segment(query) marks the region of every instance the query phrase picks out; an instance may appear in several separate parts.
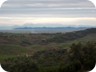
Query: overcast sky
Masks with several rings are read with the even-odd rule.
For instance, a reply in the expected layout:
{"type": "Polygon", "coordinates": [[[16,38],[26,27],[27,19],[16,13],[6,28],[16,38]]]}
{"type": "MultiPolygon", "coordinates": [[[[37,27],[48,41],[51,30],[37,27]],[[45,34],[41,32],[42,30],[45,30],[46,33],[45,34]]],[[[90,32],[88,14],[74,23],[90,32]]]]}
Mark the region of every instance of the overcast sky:
{"type": "Polygon", "coordinates": [[[96,9],[95,9],[93,4],[90,1],[86,0],[10,0],[6,1],[3,5],[1,9],[0,7],[0,26],[8,26],[19,25],[34,24],[48,26],[51,24],[54,26],[63,26],[61,25],[66,26],[96,26],[96,9]]]}

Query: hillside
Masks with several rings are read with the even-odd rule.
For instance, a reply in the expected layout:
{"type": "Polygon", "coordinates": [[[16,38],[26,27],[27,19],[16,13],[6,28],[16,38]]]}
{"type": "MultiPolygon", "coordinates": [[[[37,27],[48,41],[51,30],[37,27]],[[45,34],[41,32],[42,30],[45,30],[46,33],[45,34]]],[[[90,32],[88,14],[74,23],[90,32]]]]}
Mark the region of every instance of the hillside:
{"type": "Polygon", "coordinates": [[[19,72],[20,69],[22,70],[20,72],[33,72],[31,71],[38,72],[84,72],[93,68],[94,66],[94,59],[96,55],[96,43],[92,43],[95,41],[96,41],[96,28],[91,28],[89,29],[83,30],[70,32],[64,33],[29,33],[5,33],[1,32],[0,35],[0,62],[4,63],[3,64],[3,67],[7,70],[11,70],[11,72],[14,72],[13,70],[13,69],[17,71],[14,71],[17,72],[19,72]],[[81,68],[82,66],[83,68],[83,69],[81,68]],[[88,42],[89,41],[91,42],[88,42]],[[70,71],[71,70],[73,71],[70,71]]]}
{"type": "Polygon", "coordinates": [[[96,28],[85,29],[87,30],[73,31],[73,32],[67,32],[67,33],[59,33],[59,34],[57,33],[56,35],[49,39],[48,39],[49,42],[57,42],[57,43],[63,43],[69,41],[77,40],[77,39],[85,38],[89,36],[90,36],[90,38],[87,38],[88,41],[90,39],[96,40],[95,36],[92,36],[92,35],[96,35],[96,28]],[[91,36],[90,36],[91,35],[91,36]]]}
{"type": "Polygon", "coordinates": [[[21,55],[32,54],[38,51],[40,51],[50,49],[66,48],[68,48],[69,47],[71,43],[77,42],[81,42],[94,41],[96,40],[96,28],[90,28],[92,29],[88,29],[79,31],[70,32],[66,33],[43,33],[39,34],[29,33],[26,34],[26,33],[19,34],[21,33],[0,33],[0,55],[12,55],[10,54],[17,55],[21,55]]]}
{"type": "Polygon", "coordinates": [[[0,33],[0,44],[5,44],[3,43],[10,44],[16,44],[14,45],[18,44],[16,45],[21,44],[28,44],[28,45],[32,44],[30,45],[35,44],[45,43],[46,41],[46,43],[51,42],[62,42],[60,43],[70,41],[85,37],[89,35],[94,34],[95,36],[96,32],[96,28],[91,28],[89,29],[83,30],[70,32],[64,33],[41,33],[37,34],[31,33],[20,33],[22,34],[18,33],[2,33],[4,32],[0,33]]]}
{"type": "Polygon", "coordinates": [[[86,44],[82,43],[73,44],[68,48],[70,49],[52,49],[41,51],[39,51],[30,56],[26,55],[28,56],[20,56],[7,58],[2,61],[2,65],[5,70],[12,72],[86,72],[94,68],[96,60],[96,43],[87,42],[86,44]]]}

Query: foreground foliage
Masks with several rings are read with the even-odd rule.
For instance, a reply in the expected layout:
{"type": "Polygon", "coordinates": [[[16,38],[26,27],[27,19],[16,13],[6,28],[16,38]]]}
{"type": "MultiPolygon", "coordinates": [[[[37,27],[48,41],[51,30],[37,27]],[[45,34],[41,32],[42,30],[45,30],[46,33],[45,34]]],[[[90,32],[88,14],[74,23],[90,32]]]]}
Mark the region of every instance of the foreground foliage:
{"type": "Polygon", "coordinates": [[[94,67],[96,60],[96,43],[94,42],[88,42],[84,44],[80,43],[74,43],[69,47],[71,48],[65,49],[52,49],[41,51],[36,52],[34,55],[30,56],[26,55],[27,56],[19,56],[11,58],[6,58],[8,59],[3,60],[2,65],[3,68],[8,71],[13,72],[82,72],[90,70],[94,67]]]}

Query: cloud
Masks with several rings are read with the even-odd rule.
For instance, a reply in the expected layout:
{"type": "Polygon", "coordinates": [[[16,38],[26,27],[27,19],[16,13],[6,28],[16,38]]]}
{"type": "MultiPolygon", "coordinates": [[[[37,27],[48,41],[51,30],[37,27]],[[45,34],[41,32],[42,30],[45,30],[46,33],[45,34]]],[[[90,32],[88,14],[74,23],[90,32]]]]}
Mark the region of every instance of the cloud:
{"type": "Polygon", "coordinates": [[[15,9],[9,9],[11,10],[5,9],[1,9],[0,14],[0,16],[10,16],[8,17],[12,16],[16,16],[17,18],[17,16],[22,17],[27,17],[25,16],[29,17],[27,16],[32,17],[96,17],[96,10],[94,9],[78,9],[72,8],[72,9],[58,8],[37,8],[29,9],[31,8],[27,8],[23,9],[17,9],[19,10],[15,9]]]}
{"type": "MultiPolygon", "coordinates": [[[[94,9],[94,5],[90,2],[87,0],[7,0],[9,1],[5,2],[0,10],[0,24],[2,24],[7,25],[5,24],[14,25],[18,25],[22,24],[21,25],[25,23],[31,22],[33,21],[35,23],[36,21],[34,19],[37,19],[37,21],[38,23],[43,23],[44,20],[41,20],[43,22],[40,22],[40,20],[41,18],[45,18],[50,20],[49,21],[53,23],[54,23],[53,21],[57,21],[57,23],[61,23],[63,20],[61,19],[62,21],[56,19],[52,21],[50,19],[52,18],[71,18],[70,20],[74,18],[76,19],[74,20],[78,20],[75,18],[80,18],[84,19],[82,18],[87,17],[89,18],[92,17],[96,18],[96,9],[94,9]],[[30,20],[30,17],[31,19],[34,18],[32,19],[34,20],[30,20]],[[11,16],[11,20],[10,18],[11,16]],[[39,18],[40,18],[39,20],[38,19],[39,18]]],[[[79,20],[77,23],[73,21],[69,23],[68,23],[69,21],[66,22],[66,24],[73,25],[75,24],[75,26],[78,22],[79,26],[81,23],[81,25],[85,23],[88,23],[84,20],[83,22],[83,20],[79,20]],[[70,24],[71,23],[73,24],[70,24]]],[[[95,23],[96,21],[94,21],[94,25],[95,23]]],[[[47,21],[46,24],[48,25],[47,21]]],[[[88,22],[90,24],[89,22],[90,20],[88,22]]]]}
{"type": "Polygon", "coordinates": [[[43,15],[41,14],[46,15],[50,15],[48,14],[52,15],[56,14],[55,15],[63,14],[61,15],[67,15],[65,14],[70,15],[70,14],[72,15],[73,13],[74,17],[77,13],[77,15],[79,14],[83,14],[87,13],[88,15],[88,13],[95,14],[89,10],[84,11],[81,9],[82,10],[77,10],[74,8],[94,8],[94,5],[90,2],[87,0],[7,0],[9,1],[5,2],[0,10],[0,14],[1,16],[6,15],[6,16],[9,15],[15,16],[20,15],[18,16],[23,15],[30,16],[37,15],[35,16],[39,15],[43,15]],[[68,10],[66,9],[69,8],[68,10]]]}
{"type": "Polygon", "coordinates": [[[87,0],[8,0],[3,6],[3,7],[11,9],[9,8],[13,9],[11,8],[29,8],[27,7],[31,8],[35,8],[33,7],[38,8],[79,8],[77,7],[82,8],[80,7],[84,8],[88,7],[86,8],[91,7],[95,6],[90,2],[87,0]]]}
{"type": "MultiPolygon", "coordinates": [[[[74,13],[78,14],[79,12],[79,11],[74,8],[93,8],[94,8],[94,5],[90,2],[87,0],[7,0],[9,1],[5,2],[0,10],[0,14],[2,15],[3,14],[9,14],[14,15],[12,14],[16,15],[18,14],[21,15],[19,14],[23,15],[22,14],[26,15],[24,14],[28,15],[26,14],[30,15],[29,14],[31,15],[34,14],[32,15],[37,14],[35,15],[40,14],[38,15],[42,14],[40,15],[45,14],[66,14],[67,11],[68,14],[71,13],[73,14],[74,13]],[[71,8],[72,9],[70,10],[66,10],[67,8],[71,8]],[[74,9],[72,10],[73,7],[74,9]],[[74,11],[75,10],[77,11],[74,11]]],[[[82,11],[83,13],[83,10],[82,11]]]]}

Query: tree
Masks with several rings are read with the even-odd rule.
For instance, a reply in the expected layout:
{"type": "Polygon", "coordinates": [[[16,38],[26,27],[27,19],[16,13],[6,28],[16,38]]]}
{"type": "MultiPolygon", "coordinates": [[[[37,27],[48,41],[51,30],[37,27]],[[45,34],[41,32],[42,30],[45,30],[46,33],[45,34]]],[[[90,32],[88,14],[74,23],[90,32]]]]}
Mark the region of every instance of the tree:
{"type": "Polygon", "coordinates": [[[72,44],[71,47],[71,59],[73,59],[79,61],[81,65],[81,70],[86,70],[84,71],[91,70],[95,65],[95,60],[96,62],[95,58],[96,59],[95,55],[96,57],[96,43],[91,42],[87,42],[86,44],[79,43],[75,44],[72,44]]]}

